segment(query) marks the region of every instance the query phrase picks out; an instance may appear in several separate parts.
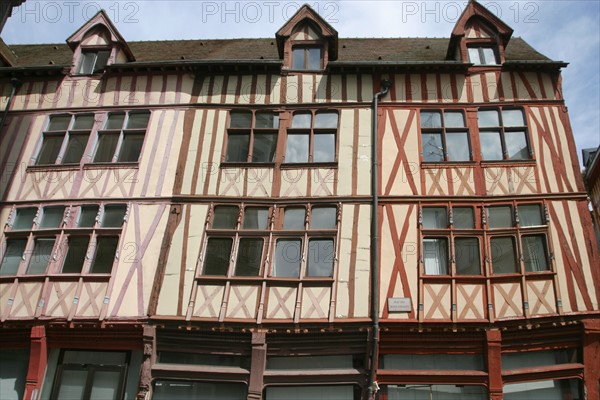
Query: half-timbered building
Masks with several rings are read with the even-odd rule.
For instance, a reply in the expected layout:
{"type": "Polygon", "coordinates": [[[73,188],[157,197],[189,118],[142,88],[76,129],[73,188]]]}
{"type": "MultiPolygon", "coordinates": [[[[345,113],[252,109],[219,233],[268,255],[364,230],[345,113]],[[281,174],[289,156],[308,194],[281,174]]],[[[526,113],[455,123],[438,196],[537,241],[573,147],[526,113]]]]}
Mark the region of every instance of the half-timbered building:
{"type": "Polygon", "coordinates": [[[470,1],[448,38],[340,39],[337,31],[308,6],[304,6],[269,39],[197,40],[126,42],[104,12],[100,12],[61,44],[8,46],[10,53],[0,70],[0,91],[5,108],[1,127],[0,238],[0,397],[32,400],[72,398],[121,399],[574,399],[598,399],[600,378],[600,261],[562,89],[560,70],[568,65],[539,54],[478,2],[470,1]]]}

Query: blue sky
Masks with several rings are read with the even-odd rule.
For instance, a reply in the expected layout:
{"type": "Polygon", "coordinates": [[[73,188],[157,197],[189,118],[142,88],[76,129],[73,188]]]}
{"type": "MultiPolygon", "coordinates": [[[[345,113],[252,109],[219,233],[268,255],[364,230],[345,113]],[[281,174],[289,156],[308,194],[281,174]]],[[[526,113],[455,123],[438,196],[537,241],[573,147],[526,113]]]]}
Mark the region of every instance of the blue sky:
{"type": "MultiPolygon", "coordinates": [[[[61,43],[99,9],[104,8],[126,40],[207,39],[251,37],[272,37],[283,24],[306,1],[209,1],[191,0],[177,1],[157,0],[147,1],[107,0],[85,1],[28,1],[14,11],[1,35],[8,44],[41,43],[61,43]]],[[[501,0],[481,2],[515,30],[513,36],[520,36],[540,52],[553,59],[571,63],[563,72],[563,89],[570,116],[579,156],[582,148],[597,147],[600,142],[600,0],[569,0],[533,1],[501,0]]],[[[400,1],[333,0],[307,2],[338,31],[340,37],[449,37],[452,29],[467,0],[451,1],[400,1]]]]}

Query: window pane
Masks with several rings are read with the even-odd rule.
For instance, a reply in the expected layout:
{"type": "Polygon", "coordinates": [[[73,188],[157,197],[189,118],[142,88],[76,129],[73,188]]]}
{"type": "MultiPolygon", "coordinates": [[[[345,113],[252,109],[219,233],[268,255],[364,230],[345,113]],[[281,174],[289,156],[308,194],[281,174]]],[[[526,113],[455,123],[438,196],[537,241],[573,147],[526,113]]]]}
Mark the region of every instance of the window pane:
{"type": "Polygon", "coordinates": [[[92,73],[94,64],[96,59],[96,53],[94,52],[83,52],[81,55],[80,64],[78,72],[80,74],[88,74],[92,73]]]}
{"type": "Polygon", "coordinates": [[[442,137],[441,133],[422,133],[422,145],[423,157],[424,161],[429,162],[439,162],[444,161],[444,153],[442,141],[442,137]]]}
{"type": "Polygon", "coordinates": [[[150,113],[148,112],[143,112],[141,113],[130,113],[129,118],[127,124],[127,129],[146,129],[149,121],[150,113]]]}
{"type": "Polygon", "coordinates": [[[522,227],[537,226],[544,225],[542,218],[541,206],[537,204],[527,204],[525,205],[519,205],[518,210],[520,221],[520,226],[522,227]]]}
{"type": "Polygon", "coordinates": [[[489,398],[488,390],[482,386],[443,385],[434,385],[421,384],[417,385],[387,385],[388,400],[403,400],[407,399],[414,400],[480,400],[489,398]]]}
{"type": "Polygon", "coordinates": [[[321,69],[321,49],[319,48],[310,48],[308,49],[309,55],[309,64],[308,69],[311,70],[317,70],[321,69]]]}
{"type": "Polygon", "coordinates": [[[492,237],[490,241],[492,260],[492,264],[493,272],[497,274],[513,273],[517,273],[516,252],[514,240],[512,237],[492,237]]]}
{"type": "Polygon", "coordinates": [[[421,123],[421,128],[438,128],[442,127],[442,121],[440,112],[426,111],[421,111],[420,115],[421,123]]]}
{"type": "Polygon", "coordinates": [[[44,207],[43,212],[42,219],[40,224],[40,228],[55,228],[59,227],[62,223],[65,209],[65,207],[44,207]]]}
{"type": "Polygon", "coordinates": [[[446,135],[447,145],[448,161],[470,161],[470,150],[467,132],[447,132],[446,135]]]}
{"type": "Polygon", "coordinates": [[[89,273],[109,273],[111,272],[115,257],[118,244],[118,237],[99,237],[97,241],[95,256],[89,273]]]}
{"type": "Polygon", "coordinates": [[[230,128],[251,128],[252,118],[252,114],[249,112],[231,112],[230,115],[230,128]]]}
{"type": "Polygon", "coordinates": [[[335,229],[337,224],[336,222],[337,218],[337,207],[315,207],[311,209],[310,225],[310,229],[335,229]]]}
{"type": "Polygon", "coordinates": [[[484,59],[484,64],[490,65],[497,64],[496,59],[495,52],[493,48],[485,47],[482,48],[484,59]]]}
{"type": "Polygon", "coordinates": [[[297,70],[304,70],[305,68],[305,49],[303,48],[294,48],[293,50],[292,59],[293,63],[292,65],[292,69],[297,70]]]}
{"type": "Polygon", "coordinates": [[[488,222],[488,226],[491,228],[508,228],[513,226],[512,206],[494,206],[487,208],[488,222]]]}
{"type": "Polygon", "coordinates": [[[496,131],[480,131],[480,138],[481,152],[483,160],[502,160],[503,158],[502,144],[501,143],[500,132],[496,131]]]}
{"type": "Polygon", "coordinates": [[[122,374],[118,371],[100,371],[96,370],[93,377],[92,390],[89,399],[116,400],[119,393],[120,375],[122,374]]]}
{"type": "Polygon", "coordinates": [[[173,364],[200,365],[211,366],[234,367],[249,368],[250,361],[250,357],[233,354],[221,355],[223,354],[206,354],[187,352],[182,352],[186,350],[184,348],[180,351],[158,351],[158,363],[173,364]]]}
{"type": "Polygon", "coordinates": [[[383,357],[384,369],[407,370],[464,370],[485,371],[483,358],[481,354],[441,354],[404,354],[384,355],[383,357]]]}
{"type": "Polygon", "coordinates": [[[482,110],[478,112],[478,125],[481,127],[496,127],[500,126],[498,114],[498,110],[482,110]]]}
{"type": "Polygon", "coordinates": [[[106,130],[120,130],[122,129],[125,118],[125,114],[123,113],[111,113],[108,117],[105,127],[106,130]]]}
{"type": "Polygon", "coordinates": [[[309,134],[289,134],[287,138],[286,152],[285,161],[287,163],[291,163],[308,162],[309,148],[309,134]]]}
{"type": "Polygon", "coordinates": [[[104,208],[104,213],[101,226],[104,228],[111,227],[121,227],[123,223],[124,218],[126,211],[126,205],[106,205],[104,208]]]}
{"type": "Polygon", "coordinates": [[[448,128],[461,127],[465,127],[465,125],[464,116],[462,112],[458,111],[446,111],[444,114],[445,126],[448,128]]]}
{"type": "Polygon", "coordinates": [[[350,400],[354,398],[354,388],[350,385],[326,386],[320,385],[315,386],[286,386],[280,387],[270,386],[266,388],[266,400],[346,400],[350,400]]]}
{"type": "Polygon", "coordinates": [[[83,265],[87,251],[89,243],[89,237],[69,237],[68,242],[68,250],[63,264],[62,273],[81,273],[83,265]]]}
{"type": "Polygon", "coordinates": [[[86,206],[82,206],[81,209],[79,219],[77,226],[80,227],[93,227],[95,223],[96,218],[98,214],[99,206],[95,205],[90,205],[86,206]]]}
{"type": "Polygon", "coordinates": [[[520,352],[503,353],[501,357],[502,361],[502,370],[506,370],[528,368],[533,368],[558,365],[568,363],[577,363],[581,362],[578,358],[576,349],[571,348],[567,349],[548,350],[520,352]]]}
{"type": "Polygon", "coordinates": [[[560,400],[564,399],[575,400],[581,400],[580,393],[580,381],[575,379],[570,379],[566,380],[548,380],[507,384],[503,385],[503,400],[521,400],[526,399],[535,400],[539,399],[548,400],[560,400]]]}
{"type": "Polygon", "coordinates": [[[546,240],[544,235],[536,235],[534,236],[522,236],[522,243],[523,255],[525,266],[525,270],[528,272],[534,272],[545,271],[549,270],[547,258],[546,240]]]}
{"type": "Polygon", "coordinates": [[[37,208],[18,208],[16,211],[16,218],[12,228],[14,230],[18,230],[31,229],[33,224],[33,220],[37,213],[37,208]]]}
{"type": "Polygon", "coordinates": [[[3,400],[15,400],[24,399],[24,391],[26,384],[26,379],[29,363],[29,348],[23,349],[11,349],[4,346],[0,351],[0,376],[0,398],[3,400]]]}
{"type": "Polygon", "coordinates": [[[110,55],[110,51],[98,51],[97,54],[96,60],[94,68],[94,72],[97,72],[103,70],[105,66],[106,66],[110,55]]]}
{"type": "Polygon", "coordinates": [[[456,229],[474,229],[475,225],[474,212],[472,207],[452,207],[453,217],[453,224],[456,229]]]}
{"type": "Polygon", "coordinates": [[[36,164],[41,165],[53,164],[55,163],[64,139],[64,135],[44,135],[42,146],[36,164]]]}
{"type": "Polygon", "coordinates": [[[337,129],[338,123],[338,114],[335,112],[322,112],[316,114],[314,128],[326,128],[337,129]]]}
{"type": "Polygon", "coordinates": [[[258,276],[260,271],[264,241],[263,239],[249,238],[242,238],[239,245],[236,264],[235,273],[236,276],[258,276]]]}
{"type": "Polygon", "coordinates": [[[252,156],[252,162],[273,162],[276,148],[277,140],[276,142],[277,136],[276,134],[255,134],[254,138],[252,156]]]}
{"type": "Polygon", "coordinates": [[[307,275],[314,277],[331,277],[333,273],[334,239],[312,239],[309,241],[308,254],[308,270],[307,275]]]}
{"type": "Polygon", "coordinates": [[[75,116],[75,120],[72,129],[77,130],[91,130],[93,126],[94,122],[94,115],[90,114],[88,115],[79,115],[75,116]]]}
{"type": "Polygon", "coordinates": [[[335,161],[335,134],[326,134],[320,133],[314,135],[313,154],[313,162],[331,162],[335,161]]]}
{"type": "Polygon", "coordinates": [[[422,222],[423,227],[428,229],[447,228],[448,226],[447,210],[446,207],[423,207],[422,211],[423,223],[422,222]]]}
{"type": "Polygon", "coordinates": [[[63,363],[66,364],[79,364],[86,365],[84,364],[118,365],[125,365],[127,357],[126,353],[117,351],[91,351],[69,350],[64,350],[63,363]]]}
{"type": "Polygon", "coordinates": [[[62,162],[64,164],[76,164],[80,162],[83,155],[89,138],[89,134],[69,134],[69,138],[67,146],[62,162]]]}
{"type": "Polygon", "coordinates": [[[228,137],[227,148],[226,161],[231,162],[244,162],[248,161],[249,138],[249,134],[229,134],[228,137]]]}
{"type": "Polygon", "coordinates": [[[347,369],[353,368],[353,359],[352,355],[326,355],[322,356],[269,356],[267,359],[267,369],[280,370],[299,370],[303,369],[308,370],[347,369]]]}
{"type": "Polygon", "coordinates": [[[257,112],[255,115],[256,120],[255,123],[255,128],[268,129],[275,129],[279,128],[279,115],[271,113],[257,112]]]}
{"type": "Polygon", "coordinates": [[[301,257],[301,239],[281,239],[276,241],[275,262],[273,276],[278,277],[299,277],[301,257]]]}
{"type": "Polygon", "coordinates": [[[468,57],[470,62],[476,65],[478,65],[482,64],[479,54],[479,48],[468,48],[468,57]]]}
{"type": "Polygon", "coordinates": [[[54,116],[50,117],[49,125],[48,126],[47,131],[64,131],[68,129],[71,118],[71,116],[65,115],[61,116],[54,116]]]}
{"type": "Polygon", "coordinates": [[[94,163],[105,162],[111,162],[115,153],[115,152],[119,137],[119,134],[100,133],[99,136],[96,152],[94,159],[94,163]]]}
{"type": "Polygon", "coordinates": [[[190,400],[188,399],[201,400],[228,399],[229,400],[246,400],[247,396],[247,390],[246,385],[239,383],[219,383],[196,381],[186,381],[188,380],[177,381],[157,380],[154,384],[152,400],[190,400]]]}
{"type": "Polygon", "coordinates": [[[208,241],[206,251],[204,266],[203,275],[216,275],[223,276],[227,275],[231,253],[232,245],[232,238],[210,238],[208,241]]]}
{"type": "Polygon", "coordinates": [[[502,111],[503,125],[506,127],[516,127],[525,126],[522,110],[514,110],[506,109],[502,111]]]}
{"type": "Polygon", "coordinates": [[[244,220],[243,229],[254,229],[263,230],[267,229],[268,223],[268,215],[269,209],[260,207],[246,207],[244,215],[244,220]]]}
{"type": "Polygon", "coordinates": [[[117,162],[137,162],[139,158],[141,151],[144,139],[144,134],[126,134],[124,136],[120,151],[118,157],[117,162]]]}
{"type": "Polygon", "coordinates": [[[477,238],[455,238],[455,248],[456,270],[456,274],[461,275],[481,275],[479,242],[477,238]]]}
{"type": "Polygon", "coordinates": [[[284,220],[283,229],[290,230],[304,230],[305,225],[306,213],[306,209],[303,207],[298,208],[290,207],[286,207],[284,215],[284,220]]]}
{"type": "Polygon", "coordinates": [[[60,386],[58,390],[57,398],[62,399],[83,400],[83,394],[88,372],[85,370],[63,370],[60,376],[60,386]]]}
{"type": "Polygon", "coordinates": [[[45,239],[36,239],[34,249],[29,262],[28,268],[26,273],[31,275],[36,274],[42,274],[45,272],[52,255],[52,251],[55,243],[55,238],[49,238],[45,239]]]}
{"type": "Polygon", "coordinates": [[[530,158],[529,153],[525,132],[505,132],[505,140],[507,153],[509,159],[514,160],[524,160],[530,158]]]}
{"type": "Polygon", "coordinates": [[[425,269],[425,274],[432,275],[448,275],[448,269],[447,264],[448,260],[447,239],[443,238],[427,238],[422,240],[424,245],[423,253],[425,269]]]}
{"type": "Polygon", "coordinates": [[[297,113],[293,115],[292,124],[291,128],[303,128],[307,129],[311,128],[311,124],[312,116],[310,113],[297,113]]]}
{"type": "Polygon", "coordinates": [[[7,241],[6,248],[2,262],[0,266],[0,275],[15,275],[17,272],[26,246],[27,240],[25,239],[9,239],[7,241]]]}
{"type": "Polygon", "coordinates": [[[216,206],[214,210],[214,214],[212,226],[213,229],[235,229],[237,225],[237,222],[239,214],[239,207],[235,206],[216,206]]]}

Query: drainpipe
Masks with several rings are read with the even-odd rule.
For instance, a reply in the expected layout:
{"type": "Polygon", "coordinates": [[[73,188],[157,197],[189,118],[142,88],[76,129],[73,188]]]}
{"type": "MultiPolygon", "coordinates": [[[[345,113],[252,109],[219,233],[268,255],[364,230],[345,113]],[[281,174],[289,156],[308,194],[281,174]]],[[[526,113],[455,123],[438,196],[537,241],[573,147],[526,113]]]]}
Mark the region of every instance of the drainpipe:
{"type": "Polygon", "coordinates": [[[371,297],[373,325],[372,339],[371,366],[368,391],[369,391],[369,399],[375,400],[376,399],[379,388],[375,379],[378,358],[379,340],[379,236],[378,229],[379,225],[378,210],[379,199],[378,192],[379,192],[378,181],[379,176],[378,171],[378,103],[380,97],[383,98],[388,92],[392,82],[386,78],[381,81],[381,91],[375,94],[373,99],[372,122],[372,169],[371,173],[372,195],[371,224],[371,297]]]}
{"type": "Polygon", "coordinates": [[[12,102],[12,100],[15,94],[17,89],[22,85],[22,82],[17,78],[12,77],[11,80],[12,87],[10,95],[8,99],[7,104],[0,120],[0,135],[4,126],[5,119],[7,115],[12,102]]]}

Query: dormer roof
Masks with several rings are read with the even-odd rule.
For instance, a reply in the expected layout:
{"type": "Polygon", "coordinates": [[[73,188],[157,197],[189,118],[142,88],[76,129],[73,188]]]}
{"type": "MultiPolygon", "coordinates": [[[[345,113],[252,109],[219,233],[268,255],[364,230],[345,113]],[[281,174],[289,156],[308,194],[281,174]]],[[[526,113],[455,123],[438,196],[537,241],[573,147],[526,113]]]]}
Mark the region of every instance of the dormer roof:
{"type": "Polygon", "coordinates": [[[120,47],[127,57],[128,61],[135,61],[135,58],[127,43],[112,22],[104,10],[101,10],[97,13],[66,40],[67,43],[72,50],[74,50],[79,46],[84,43],[86,38],[90,32],[98,31],[98,28],[102,29],[106,35],[103,35],[104,39],[110,44],[120,47]]]}
{"type": "Polygon", "coordinates": [[[328,43],[329,60],[336,60],[338,53],[338,32],[328,23],[313,9],[308,4],[304,4],[276,33],[276,38],[278,50],[280,58],[283,58],[285,42],[290,38],[297,28],[303,26],[308,23],[316,31],[320,38],[328,43]]]}

